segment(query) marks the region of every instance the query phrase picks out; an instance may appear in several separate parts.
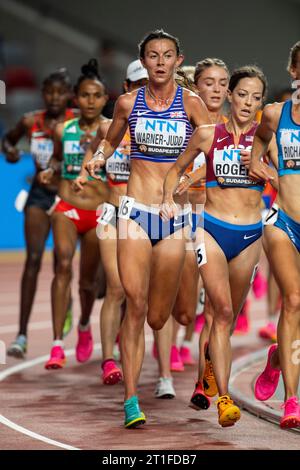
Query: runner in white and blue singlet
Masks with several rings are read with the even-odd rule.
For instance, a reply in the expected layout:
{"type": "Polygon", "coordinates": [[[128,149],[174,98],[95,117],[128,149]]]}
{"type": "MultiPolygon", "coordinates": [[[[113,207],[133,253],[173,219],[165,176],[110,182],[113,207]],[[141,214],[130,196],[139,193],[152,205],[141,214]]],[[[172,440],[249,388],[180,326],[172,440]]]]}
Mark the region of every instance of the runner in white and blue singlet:
{"type": "Polygon", "coordinates": [[[185,256],[185,246],[184,227],[188,224],[189,209],[182,206],[188,202],[186,196],[180,196],[175,200],[180,206],[178,219],[163,223],[159,217],[159,207],[162,201],[163,183],[167,171],[186,146],[193,127],[209,123],[208,113],[201,99],[193,93],[178,86],[174,79],[175,68],[179,66],[183,60],[177,39],[161,30],[149,34],[140,45],[140,58],[149,75],[148,86],[138,91],[123,95],[117,100],[113,121],[106,137],[99,147],[99,154],[87,165],[92,176],[104,164],[121,140],[129,123],[131,134],[131,169],[126,196],[122,198],[119,214],[118,260],[121,280],[126,294],[126,312],[121,329],[121,352],[125,386],[125,427],[132,427],[145,423],[146,417],[140,410],[137,397],[137,386],[144,355],[144,324],[146,316],[149,324],[155,330],[161,329],[171,313],[178,288],[182,268],[185,256]]]}

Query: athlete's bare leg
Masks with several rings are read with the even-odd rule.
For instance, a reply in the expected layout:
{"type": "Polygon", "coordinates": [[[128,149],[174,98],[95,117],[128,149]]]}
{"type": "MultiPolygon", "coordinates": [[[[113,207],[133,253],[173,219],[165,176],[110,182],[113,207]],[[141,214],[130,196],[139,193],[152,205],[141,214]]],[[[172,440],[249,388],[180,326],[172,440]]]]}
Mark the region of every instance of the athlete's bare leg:
{"type": "Polygon", "coordinates": [[[128,232],[137,233],[137,224],[131,220],[119,219],[119,236],[117,246],[119,274],[126,296],[126,313],[121,325],[120,338],[121,355],[125,387],[125,400],[126,400],[137,394],[137,383],[140,373],[143,361],[144,353],[144,326],[148,305],[148,294],[151,268],[152,250],[152,246],[146,235],[142,233],[140,239],[133,236],[128,232]]]}
{"type": "Polygon", "coordinates": [[[298,252],[286,233],[277,227],[271,226],[266,226],[264,236],[266,241],[267,253],[271,268],[280,289],[282,297],[282,307],[277,331],[278,343],[278,350],[272,355],[272,364],[274,368],[280,366],[282,371],[285,389],[285,401],[292,396],[296,396],[299,382],[300,366],[299,361],[294,358],[297,345],[300,339],[300,258],[298,252]]]}
{"type": "Polygon", "coordinates": [[[220,247],[210,234],[205,233],[205,238],[207,258],[214,261],[204,265],[200,268],[206,291],[211,301],[214,312],[213,322],[209,340],[209,352],[212,362],[217,385],[220,395],[227,394],[231,365],[231,353],[230,336],[234,323],[234,321],[245,299],[250,287],[250,282],[255,264],[258,262],[261,246],[261,240],[257,241],[244,250],[228,264],[224,254],[220,247]]]}
{"type": "Polygon", "coordinates": [[[80,258],[80,270],[79,289],[81,308],[80,325],[84,326],[88,324],[98,289],[98,266],[100,262],[100,256],[98,238],[97,238],[95,229],[92,229],[82,235],[81,239],[80,258]]]}
{"type": "Polygon", "coordinates": [[[19,333],[17,334],[27,335],[27,329],[36,290],[38,274],[40,269],[42,256],[44,251],[45,243],[50,230],[50,218],[43,209],[34,206],[26,207],[25,214],[25,229],[26,251],[26,260],[22,277],[21,286],[21,296],[19,320],[19,333]]]}
{"type": "Polygon", "coordinates": [[[70,285],[72,276],[72,261],[76,250],[77,234],[76,228],[73,222],[62,213],[57,212],[52,215],[52,225],[57,262],[56,271],[51,288],[52,313],[53,321],[54,339],[57,339],[61,340],[63,336],[63,329],[67,308],[71,293],[70,285]]]}
{"type": "Polygon", "coordinates": [[[121,305],[126,297],[121,282],[118,269],[117,258],[117,231],[113,226],[109,225],[107,226],[101,226],[99,247],[100,246],[101,257],[106,276],[106,281],[107,285],[106,290],[106,295],[103,302],[100,314],[100,328],[103,360],[109,359],[113,357],[113,349],[120,326],[121,316],[121,305]],[[106,234],[110,236],[105,237],[106,234]],[[101,235],[103,231],[103,237],[101,235]]]}

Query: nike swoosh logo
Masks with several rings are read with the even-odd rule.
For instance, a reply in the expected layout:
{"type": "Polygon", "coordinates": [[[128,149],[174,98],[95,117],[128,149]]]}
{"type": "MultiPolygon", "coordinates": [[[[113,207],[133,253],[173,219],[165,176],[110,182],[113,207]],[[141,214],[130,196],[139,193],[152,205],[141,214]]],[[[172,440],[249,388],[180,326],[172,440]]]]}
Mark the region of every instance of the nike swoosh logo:
{"type": "Polygon", "coordinates": [[[244,240],[246,240],[254,237],[258,234],[253,234],[255,235],[249,235],[251,236],[244,235],[244,240]]]}
{"type": "Polygon", "coordinates": [[[147,114],[149,114],[150,111],[137,111],[137,116],[141,116],[147,114]]]}
{"type": "Polygon", "coordinates": [[[183,227],[184,225],[184,221],[182,221],[178,223],[174,221],[173,224],[174,227],[183,227]]]}
{"type": "Polygon", "coordinates": [[[219,137],[217,140],[218,143],[223,141],[224,140],[228,138],[228,136],[225,137],[220,139],[219,137]]]}

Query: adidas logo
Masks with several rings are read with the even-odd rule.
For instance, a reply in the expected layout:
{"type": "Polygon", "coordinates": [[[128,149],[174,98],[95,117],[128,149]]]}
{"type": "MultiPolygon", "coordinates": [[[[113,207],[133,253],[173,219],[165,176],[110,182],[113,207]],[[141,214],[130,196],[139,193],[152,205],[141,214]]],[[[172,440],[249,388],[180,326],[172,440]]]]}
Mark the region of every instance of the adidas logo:
{"type": "Polygon", "coordinates": [[[80,220],[80,218],[77,211],[75,210],[77,209],[72,209],[67,211],[66,212],[65,210],[64,215],[71,219],[78,220],[80,220]]]}
{"type": "Polygon", "coordinates": [[[77,129],[75,125],[74,125],[65,131],[67,132],[65,133],[77,133],[77,129]]]}

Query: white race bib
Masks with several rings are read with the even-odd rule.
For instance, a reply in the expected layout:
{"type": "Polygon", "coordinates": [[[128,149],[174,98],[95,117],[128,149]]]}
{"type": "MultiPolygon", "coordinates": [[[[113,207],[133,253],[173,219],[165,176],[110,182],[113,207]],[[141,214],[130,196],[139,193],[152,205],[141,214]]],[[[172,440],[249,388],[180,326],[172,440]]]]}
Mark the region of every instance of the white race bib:
{"type": "Polygon", "coordinates": [[[101,215],[97,218],[97,222],[102,225],[105,226],[109,224],[109,223],[115,215],[116,214],[116,210],[115,206],[109,203],[103,203],[101,206],[101,211],[102,209],[101,215]]]}
{"type": "Polygon", "coordinates": [[[48,165],[48,163],[53,153],[53,141],[50,139],[42,138],[36,139],[38,138],[33,138],[32,137],[31,142],[30,150],[34,158],[41,169],[46,169],[48,165]]]}
{"type": "Polygon", "coordinates": [[[241,163],[240,150],[241,149],[231,148],[230,149],[214,150],[213,167],[214,165],[214,173],[217,181],[220,186],[229,187],[247,187],[252,186],[258,183],[250,179],[248,175],[248,171],[245,165],[241,163]]]}
{"type": "Polygon", "coordinates": [[[139,151],[148,155],[156,155],[174,157],[179,156],[186,137],[186,123],[181,121],[174,120],[158,119],[143,117],[137,119],[135,130],[135,140],[138,147],[139,151]]]}
{"type": "Polygon", "coordinates": [[[300,130],[294,129],[280,129],[280,138],[279,138],[282,154],[284,169],[293,170],[300,170],[300,130]]]}
{"type": "Polygon", "coordinates": [[[134,198],[126,196],[123,196],[121,199],[118,216],[123,219],[129,220],[130,216],[135,200],[134,198]]]}

